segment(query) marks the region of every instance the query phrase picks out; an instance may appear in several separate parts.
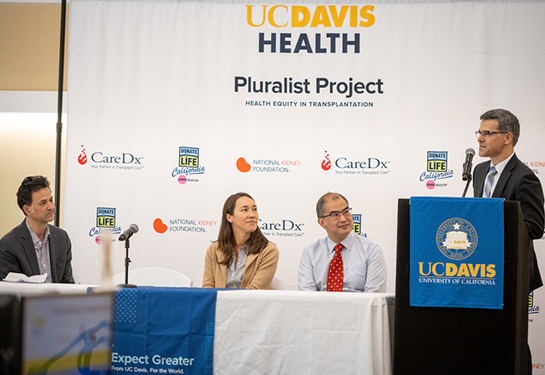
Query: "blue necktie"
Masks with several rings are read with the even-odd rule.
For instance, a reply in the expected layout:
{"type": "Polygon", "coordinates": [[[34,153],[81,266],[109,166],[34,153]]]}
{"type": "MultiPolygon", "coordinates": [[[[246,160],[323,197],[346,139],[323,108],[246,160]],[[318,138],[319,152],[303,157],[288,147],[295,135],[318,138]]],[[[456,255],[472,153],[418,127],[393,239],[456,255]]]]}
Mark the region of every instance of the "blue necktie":
{"type": "Polygon", "coordinates": [[[494,178],[497,173],[497,171],[494,166],[491,166],[491,167],[488,174],[487,175],[484,187],[484,192],[483,197],[487,198],[491,197],[492,190],[492,186],[494,181],[494,178]]]}

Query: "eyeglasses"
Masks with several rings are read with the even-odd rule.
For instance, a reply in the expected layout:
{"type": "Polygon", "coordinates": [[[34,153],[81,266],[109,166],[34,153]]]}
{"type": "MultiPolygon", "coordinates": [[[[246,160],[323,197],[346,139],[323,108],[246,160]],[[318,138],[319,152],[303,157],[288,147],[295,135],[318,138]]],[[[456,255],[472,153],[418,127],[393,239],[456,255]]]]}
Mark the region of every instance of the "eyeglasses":
{"type": "Polygon", "coordinates": [[[338,212],[340,211],[334,211],[327,215],[321,216],[321,218],[331,217],[334,220],[339,220],[341,216],[342,215],[346,217],[350,217],[348,216],[351,215],[351,208],[348,207],[343,210],[344,211],[338,212]]]}
{"type": "Polygon", "coordinates": [[[510,132],[502,131],[483,131],[477,130],[479,131],[475,131],[475,134],[478,139],[481,136],[488,137],[489,135],[496,134],[505,134],[510,132]]]}

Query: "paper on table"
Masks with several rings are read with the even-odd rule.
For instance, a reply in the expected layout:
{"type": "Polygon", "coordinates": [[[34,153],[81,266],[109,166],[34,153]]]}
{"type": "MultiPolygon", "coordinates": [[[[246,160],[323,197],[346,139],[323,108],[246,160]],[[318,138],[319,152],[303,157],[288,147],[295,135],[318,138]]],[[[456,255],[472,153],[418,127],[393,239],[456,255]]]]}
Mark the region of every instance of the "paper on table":
{"type": "Polygon", "coordinates": [[[47,273],[40,275],[27,276],[27,275],[20,273],[10,272],[3,280],[3,281],[12,282],[35,283],[44,283],[47,277],[47,273]]]}

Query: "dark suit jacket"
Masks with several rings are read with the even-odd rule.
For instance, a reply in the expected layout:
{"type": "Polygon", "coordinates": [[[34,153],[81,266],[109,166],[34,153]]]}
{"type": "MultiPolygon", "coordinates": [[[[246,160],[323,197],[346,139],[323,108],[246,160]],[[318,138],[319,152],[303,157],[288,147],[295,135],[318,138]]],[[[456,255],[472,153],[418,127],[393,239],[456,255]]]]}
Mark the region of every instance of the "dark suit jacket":
{"type": "MultiPolygon", "coordinates": [[[[544,201],[543,189],[540,181],[532,170],[519,160],[515,154],[507,164],[500,177],[493,192],[492,197],[503,198],[520,202],[523,216],[528,232],[529,236],[532,240],[542,238],[545,224],[544,201]]],[[[490,161],[478,164],[474,170],[473,188],[475,197],[482,197],[484,182],[490,166],[490,161]]],[[[532,261],[530,269],[530,290],[534,290],[543,285],[538,266],[536,255],[532,244],[532,261]]]]}
{"type": "MultiPolygon", "coordinates": [[[[0,239],[0,279],[4,279],[9,272],[14,272],[26,274],[28,276],[39,275],[40,273],[37,257],[30,233],[26,226],[25,219],[20,225],[16,227],[0,239]]],[[[71,251],[71,242],[66,232],[58,227],[49,225],[50,237],[49,243],[52,283],[74,283],[72,272],[71,263],[72,256],[71,251]]]]}

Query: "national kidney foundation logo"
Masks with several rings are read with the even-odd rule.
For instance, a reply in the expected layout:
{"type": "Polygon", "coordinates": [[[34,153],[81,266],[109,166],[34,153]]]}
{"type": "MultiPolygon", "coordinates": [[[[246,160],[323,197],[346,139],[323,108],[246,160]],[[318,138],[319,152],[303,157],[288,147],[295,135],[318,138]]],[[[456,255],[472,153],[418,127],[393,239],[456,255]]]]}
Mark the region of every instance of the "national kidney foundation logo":
{"type": "Polygon", "coordinates": [[[155,232],[159,234],[163,234],[169,232],[182,232],[189,233],[187,232],[200,233],[207,233],[208,230],[217,226],[217,221],[213,220],[198,219],[185,217],[181,218],[173,218],[165,219],[158,217],[153,222],[153,228],[155,232]]]}
{"type": "Polygon", "coordinates": [[[247,162],[245,158],[241,157],[238,160],[237,158],[236,166],[239,171],[243,173],[246,173],[250,171],[252,166],[247,162]]]}
{"type": "Polygon", "coordinates": [[[251,159],[243,157],[239,157],[236,162],[236,167],[239,172],[244,173],[252,172],[253,173],[269,174],[273,173],[278,174],[291,173],[302,165],[300,160],[284,159],[273,159],[255,158],[251,159]]]}

